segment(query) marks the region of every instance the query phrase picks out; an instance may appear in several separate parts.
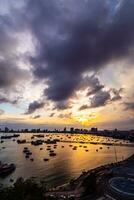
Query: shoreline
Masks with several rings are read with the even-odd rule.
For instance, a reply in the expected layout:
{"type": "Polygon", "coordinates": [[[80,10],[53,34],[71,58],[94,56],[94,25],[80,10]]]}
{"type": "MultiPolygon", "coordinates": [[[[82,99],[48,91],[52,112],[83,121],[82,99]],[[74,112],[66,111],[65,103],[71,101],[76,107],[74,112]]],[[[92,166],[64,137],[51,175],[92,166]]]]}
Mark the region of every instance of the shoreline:
{"type": "Polygon", "coordinates": [[[92,174],[96,176],[97,175],[99,174],[98,179],[100,178],[102,173],[105,172],[106,174],[111,172],[114,168],[116,169],[118,167],[122,167],[131,163],[132,162],[134,162],[134,154],[132,154],[132,155],[125,159],[124,160],[112,163],[100,166],[87,171],[81,173],[81,175],[77,178],[73,180],[73,185],[72,189],[69,182],[50,189],[46,192],[45,196],[47,197],[53,195],[57,197],[61,196],[62,195],[66,196],[70,196],[70,195],[78,198],[80,197],[83,191],[82,184],[83,181],[92,174]]]}

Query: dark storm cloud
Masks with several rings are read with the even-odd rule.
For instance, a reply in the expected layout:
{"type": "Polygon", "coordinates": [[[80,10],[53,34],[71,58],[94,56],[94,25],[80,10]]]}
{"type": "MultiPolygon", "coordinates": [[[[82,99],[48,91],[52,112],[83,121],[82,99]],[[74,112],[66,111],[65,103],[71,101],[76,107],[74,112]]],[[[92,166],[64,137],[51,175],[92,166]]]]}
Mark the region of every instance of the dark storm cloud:
{"type": "Polygon", "coordinates": [[[20,83],[25,80],[27,79],[28,75],[27,70],[25,70],[21,68],[19,68],[18,62],[20,58],[20,56],[17,51],[18,44],[18,40],[16,36],[17,31],[13,28],[15,28],[11,19],[13,17],[6,15],[7,16],[0,15],[0,103],[7,103],[16,104],[18,100],[19,96],[19,94],[17,94],[17,88],[19,84],[20,83]],[[14,96],[13,94],[15,94],[15,98],[14,96]]]}
{"type": "Polygon", "coordinates": [[[87,96],[89,96],[90,104],[91,105],[87,104],[82,105],[79,109],[79,111],[86,110],[86,109],[100,107],[113,102],[120,101],[122,99],[122,95],[121,95],[124,89],[122,88],[118,89],[112,88],[108,90],[106,90],[106,86],[102,84],[101,83],[99,79],[94,75],[90,76],[92,77],[85,77],[85,78],[82,85],[81,84],[81,89],[88,88],[88,91],[87,96]]]}
{"type": "Polygon", "coordinates": [[[110,103],[121,100],[122,98],[121,93],[123,90],[123,88],[118,89],[120,90],[113,88],[108,91],[102,90],[101,90],[95,94],[91,99],[90,97],[91,105],[90,103],[90,108],[94,108],[104,106],[110,103]],[[111,93],[112,91],[112,95],[111,93]]]}
{"type": "Polygon", "coordinates": [[[107,91],[101,91],[97,93],[97,95],[96,93],[92,99],[91,97],[91,103],[90,108],[94,108],[103,106],[107,104],[109,100],[110,101],[111,100],[110,93],[107,91]]]}
{"type": "MultiPolygon", "coordinates": [[[[27,23],[29,28],[36,40],[36,55],[30,59],[32,64],[34,67],[33,72],[38,79],[48,79],[48,87],[45,91],[45,95],[50,99],[54,101],[62,101],[71,97],[78,88],[82,80],[82,74],[87,71],[97,71],[110,61],[128,57],[133,54],[134,38],[134,1],[132,0],[127,1],[125,0],[120,1],[116,0],[111,1],[107,0],[92,0],[88,1],[78,0],[70,0],[68,1],[64,0],[60,1],[50,0],[29,0],[25,8],[24,14],[24,18],[27,23]]],[[[99,87],[103,87],[103,85],[98,87],[99,91],[99,87]]]]}
{"type": "Polygon", "coordinates": [[[16,52],[13,52],[13,50],[16,46],[18,42],[16,38],[13,35],[14,31],[13,30],[13,24],[9,17],[10,16],[4,16],[0,15],[0,45],[1,43],[0,48],[0,59],[4,60],[5,58],[9,60],[9,58],[13,58],[13,54],[16,52]]]}
{"type": "Polygon", "coordinates": [[[20,97],[21,93],[20,95],[17,91],[17,87],[22,84],[21,83],[25,81],[28,76],[27,71],[22,69],[19,69],[14,61],[13,63],[12,60],[0,60],[0,104],[2,103],[6,103],[17,104],[18,100],[19,102],[20,97]]]}
{"type": "Polygon", "coordinates": [[[84,80],[83,83],[87,88],[88,86],[88,93],[87,94],[88,96],[96,94],[98,92],[104,88],[104,85],[100,83],[100,80],[94,75],[93,75],[90,77],[87,76],[84,80]]]}
{"type": "MultiPolygon", "coordinates": [[[[127,58],[133,56],[134,36],[134,1],[132,0],[127,1],[125,0],[75,0],[48,0],[25,0],[25,6],[18,10],[17,8],[10,11],[11,16],[0,16],[0,54],[2,51],[2,60],[0,56],[0,87],[17,84],[16,79],[19,80],[22,76],[21,70],[19,70],[13,57],[15,49],[13,48],[17,43],[14,32],[26,30],[32,33],[34,43],[36,48],[36,52],[34,56],[27,55],[33,67],[33,72],[37,80],[47,80],[48,87],[44,92],[48,99],[57,102],[67,101],[79,88],[83,81],[83,74],[86,72],[92,71],[96,72],[102,68],[108,63],[114,60],[127,58]],[[4,65],[5,70],[3,70],[3,62],[7,64],[4,65]],[[5,77],[3,79],[3,73],[5,73],[5,77]]],[[[99,84],[97,79],[92,85],[92,89],[89,91],[89,95],[94,94],[102,89],[103,85],[99,84]]]]}
{"type": "Polygon", "coordinates": [[[27,112],[24,114],[31,114],[35,112],[37,110],[44,107],[45,103],[44,105],[44,102],[41,102],[35,101],[31,103],[30,102],[27,112]]]}
{"type": "Polygon", "coordinates": [[[12,63],[10,63],[12,62],[7,60],[5,61],[1,61],[0,59],[0,89],[3,88],[9,88],[16,85],[19,81],[25,79],[26,77],[26,71],[21,69],[17,68],[17,66],[13,66],[16,64],[12,63]]]}
{"type": "Polygon", "coordinates": [[[95,108],[104,106],[113,102],[120,101],[122,98],[121,94],[119,93],[121,93],[123,89],[121,88],[118,90],[113,88],[108,91],[103,90],[103,88],[101,89],[94,94],[93,97],[89,98],[90,100],[90,105],[84,104],[86,105],[82,105],[79,109],[80,111],[85,110],[91,108],[95,108]],[[111,94],[112,91],[112,96],[111,94]]]}

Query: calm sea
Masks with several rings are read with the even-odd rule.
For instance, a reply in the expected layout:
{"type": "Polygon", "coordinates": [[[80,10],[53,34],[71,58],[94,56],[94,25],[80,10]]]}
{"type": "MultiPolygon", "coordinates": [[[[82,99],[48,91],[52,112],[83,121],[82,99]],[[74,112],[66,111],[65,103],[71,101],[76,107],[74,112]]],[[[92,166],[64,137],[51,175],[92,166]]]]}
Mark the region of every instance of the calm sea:
{"type": "Polygon", "coordinates": [[[57,138],[65,142],[58,142],[55,149],[53,144],[50,145],[52,150],[56,153],[56,157],[50,157],[47,149],[48,145],[44,144],[39,146],[32,146],[30,142],[32,134],[24,134],[20,134],[20,137],[16,139],[25,139],[30,143],[24,144],[17,144],[17,142],[12,139],[8,139],[4,140],[4,143],[0,144],[0,161],[7,163],[14,163],[16,166],[16,170],[10,175],[5,178],[4,179],[0,178],[0,183],[5,184],[11,184],[10,181],[11,177],[14,181],[19,177],[28,178],[33,177],[37,180],[45,180],[49,187],[56,186],[63,184],[67,182],[73,178],[75,178],[79,176],[83,170],[87,170],[109,163],[121,160],[126,158],[134,153],[134,147],[123,146],[121,145],[127,143],[124,141],[110,139],[97,136],[86,135],[48,134],[44,134],[45,138],[39,138],[45,140],[50,138],[52,139],[57,138]],[[24,147],[28,147],[32,154],[30,157],[34,159],[33,163],[30,159],[25,159],[25,155],[23,152],[24,147]],[[108,142],[120,144],[120,146],[105,145],[99,144],[90,144],[87,142],[97,142],[101,143],[108,142]],[[49,158],[49,161],[46,162],[42,159],[49,158]],[[72,150],[74,146],[77,146],[76,150],[72,150]],[[39,149],[42,148],[42,150],[39,149]]]}

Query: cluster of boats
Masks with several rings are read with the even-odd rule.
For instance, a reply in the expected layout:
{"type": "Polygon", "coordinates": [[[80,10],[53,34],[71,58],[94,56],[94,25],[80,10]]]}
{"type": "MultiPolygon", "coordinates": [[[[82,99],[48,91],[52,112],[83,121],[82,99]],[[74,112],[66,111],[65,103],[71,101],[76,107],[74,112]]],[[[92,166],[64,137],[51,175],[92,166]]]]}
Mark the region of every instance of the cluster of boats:
{"type": "Polygon", "coordinates": [[[44,143],[44,140],[37,140],[35,141],[31,141],[31,144],[36,146],[41,145],[44,143]]]}
{"type": "Polygon", "coordinates": [[[5,135],[1,136],[1,141],[3,139],[7,139],[16,138],[20,136],[19,134],[14,134],[12,135],[5,135]]]}
{"type": "Polygon", "coordinates": [[[0,161],[0,177],[6,176],[13,172],[16,168],[17,167],[13,164],[2,164],[0,161]]]}
{"type": "MultiPolygon", "coordinates": [[[[31,136],[31,141],[28,141],[24,138],[18,139],[17,142],[19,144],[31,143],[31,145],[35,145],[36,146],[46,144],[46,149],[48,152],[48,158],[46,157],[42,160],[47,161],[49,161],[50,157],[54,157],[57,155],[55,151],[55,150],[57,147],[57,143],[60,142],[73,142],[68,146],[72,148],[72,150],[77,150],[78,148],[79,147],[83,147],[86,152],[88,152],[87,146],[83,145],[84,144],[86,139],[87,139],[86,136],[81,136],[77,135],[77,137],[75,137],[68,135],[59,135],[55,134],[55,135],[50,134],[46,135],[42,134],[35,134],[31,136]],[[79,146],[72,143],[81,143],[79,146]]],[[[14,171],[16,167],[15,166],[14,164],[2,164],[0,161],[0,176],[8,175],[9,174],[14,171]]],[[[32,162],[35,159],[31,157],[32,153],[28,148],[29,147],[24,147],[23,152],[25,156],[26,160],[27,159],[29,158],[32,162]]],[[[1,144],[3,141],[3,139],[7,139],[15,138],[20,136],[19,134],[15,134],[13,135],[9,135],[1,136],[1,144]]],[[[95,138],[94,137],[93,135],[88,142],[96,144],[98,144],[99,141],[91,141],[95,138]]],[[[101,141],[101,144],[104,144],[104,141],[101,141]]],[[[64,148],[63,144],[60,148],[64,148]]],[[[43,148],[40,148],[40,150],[43,150],[43,148]]],[[[96,149],[96,152],[98,152],[98,149],[96,149]]],[[[102,149],[102,147],[98,148],[101,149],[102,149]]],[[[106,147],[109,148],[111,147],[106,147]]],[[[14,140],[16,139],[12,139],[14,140]]],[[[4,148],[3,146],[2,148],[4,148]]]]}
{"type": "MultiPolygon", "coordinates": [[[[29,147],[24,147],[23,152],[25,154],[25,158],[29,158],[32,154],[32,152],[27,148],[29,147]]],[[[33,161],[35,159],[32,158],[29,160],[33,161]]]]}
{"type": "Polygon", "coordinates": [[[39,140],[31,141],[31,144],[36,146],[41,145],[44,143],[49,144],[55,144],[60,140],[56,139],[52,139],[54,140],[49,139],[45,141],[46,140],[37,139],[39,140]]]}
{"type": "MultiPolygon", "coordinates": [[[[32,153],[28,148],[29,147],[24,147],[23,152],[25,154],[25,158],[30,158],[31,161],[34,161],[34,159],[29,157],[33,154],[32,153]]],[[[49,156],[52,157],[56,156],[57,154],[53,151],[55,150],[51,149],[51,146],[47,146],[47,149],[45,150],[49,151],[49,156]]],[[[45,158],[42,160],[46,161],[49,161],[49,158],[45,158]]],[[[56,143],[53,147],[54,148],[58,147],[57,146],[56,143]]],[[[43,150],[43,148],[40,148],[40,150],[43,150]]]]}
{"type": "Polygon", "coordinates": [[[17,140],[17,143],[20,144],[25,144],[26,142],[26,140],[24,139],[22,140],[17,140]]]}

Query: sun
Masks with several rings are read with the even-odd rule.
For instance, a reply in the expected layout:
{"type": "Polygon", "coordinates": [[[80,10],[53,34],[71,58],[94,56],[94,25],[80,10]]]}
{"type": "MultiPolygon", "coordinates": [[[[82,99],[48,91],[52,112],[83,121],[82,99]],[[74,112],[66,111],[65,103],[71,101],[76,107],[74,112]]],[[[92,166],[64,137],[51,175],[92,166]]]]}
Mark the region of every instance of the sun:
{"type": "Polygon", "coordinates": [[[77,122],[81,123],[81,125],[86,126],[87,126],[91,125],[94,120],[96,117],[97,116],[91,115],[87,114],[89,115],[85,114],[80,114],[78,115],[77,115],[74,117],[77,122]]]}

